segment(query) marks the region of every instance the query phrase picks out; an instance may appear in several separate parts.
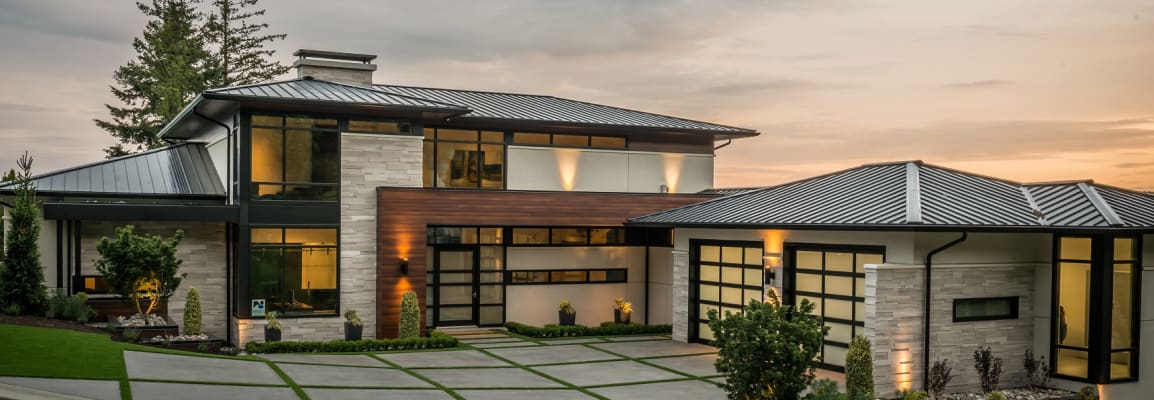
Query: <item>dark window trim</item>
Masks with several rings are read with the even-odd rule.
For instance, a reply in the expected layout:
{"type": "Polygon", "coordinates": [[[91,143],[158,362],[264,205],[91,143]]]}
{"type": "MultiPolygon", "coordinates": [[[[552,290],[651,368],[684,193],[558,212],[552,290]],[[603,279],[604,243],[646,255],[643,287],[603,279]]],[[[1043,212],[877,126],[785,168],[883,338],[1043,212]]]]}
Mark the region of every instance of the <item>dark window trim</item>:
{"type": "Polygon", "coordinates": [[[510,131],[510,138],[509,145],[516,146],[547,148],[580,149],[614,150],[627,151],[629,150],[630,139],[623,136],[601,135],[578,133],[553,133],[522,131],[510,131]],[[516,133],[535,134],[548,135],[550,144],[518,143],[514,142],[516,133]],[[555,139],[556,135],[567,136],[585,136],[586,140],[586,146],[557,145],[555,139]],[[621,147],[600,147],[591,145],[593,137],[606,138],[623,139],[625,144],[621,147]]]}
{"type": "Polygon", "coordinates": [[[340,180],[341,170],[338,162],[337,169],[338,182],[276,182],[254,181],[252,177],[252,138],[254,129],[278,129],[282,134],[281,173],[283,178],[288,167],[288,155],[285,149],[288,140],[283,140],[288,131],[300,131],[329,133],[337,135],[336,159],[341,160],[340,134],[347,126],[347,119],[333,115],[305,113],[293,113],[272,111],[248,110],[242,116],[242,120],[246,122],[241,129],[247,139],[247,143],[241,148],[244,153],[242,164],[247,164],[243,176],[244,182],[241,186],[248,187],[245,194],[247,201],[258,204],[339,204],[340,180]],[[282,189],[282,196],[288,186],[329,187],[335,187],[338,194],[337,199],[329,200],[315,200],[263,198],[253,198],[255,185],[279,185],[282,189]],[[291,128],[287,126],[287,120],[289,116],[294,117],[320,119],[331,119],[337,121],[337,128],[291,128]],[[257,125],[252,123],[255,115],[277,116],[281,117],[281,126],[257,125]]]}
{"type": "MultiPolygon", "coordinates": [[[[335,279],[337,296],[333,312],[299,313],[278,313],[277,317],[283,319],[329,317],[340,316],[342,312],[341,294],[342,290],[341,279],[342,271],[339,250],[341,243],[341,228],[339,224],[320,225],[286,224],[246,224],[244,237],[237,239],[247,241],[241,244],[245,247],[246,256],[242,257],[246,261],[245,271],[237,271],[238,276],[243,275],[246,281],[244,286],[237,285],[237,291],[242,293],[244,299],[251,301],[252,297],[248,285],[248,277],[251,273],[251,259],[254,249],[317,249],[334,250],[337,254],[335,261],[335,279]],[[288,229],[332,229],[336,231],[336,245],[285,245],[284,242],[288,229]],[[282,245],[270,244],[255,244],[251,242],[251,233],[252,229],[281,229],[282,245]]],[[[241,304],[238,298],[237,312],[233,317],[239,320],[251,320],[264,319],[265,317],[251,317],[251,310],[247,304],[241,304]]],[[[283,264],[281,268],[282,282],[284,272],[283,264]]]]}
{"type": "MultiPolygon", "coordinates": [[[[476,190],[506,190],[508,186],[508,143],[511,133],[506,130],[496,129],[462,128],[427,126],[423,126],[420,132],[424,143],[432,143],[432,168],[434,176],[430,178],[431,188],[442,188],[476,190]],[[482,152],[481,145],[500,145],[502,149],[502,177],[501,186],[496,188],[487,188],[483,186],[483,179],[479,179],[475,187],[454,186],[448,187],[438,185],[439,181],[437,176],[438,154],[437,147],[438,143],[474,144],[477,152],[482,152]],[[476,141],[449,139],[439,139],[438,129],[466,131],[476,131],[478,136],[476,141]],[[502,142],[488,141],[482,141],[481,131],[500,132],[504,135],[502,142]],[[431,135],[425,135],[426,131],[431,131],[431,135]]],[[[484,166],[482,158],[478,156],[478,174],[482,171],[484,166]]],[[[428,166],[422,166],[423,175],[428,166]]],[[[423,152],[425,146],[421,145],[423,152]]]]}
{"type": "Polygon", "coordinates": [[[1007,296],[1005,297],[992,297],[970,298],[957,298],[953,299],[952,313],[953,317],[953,322],[970,322],[981,321],[1004,320],[1014,320],[1019,319],[1019,296],[1007,296]],[[1009,309],[1008,314],[996,314],[958,318],[958,308],[960,304],[970,302],[996,301],[1009,300],[1009,309]]]}
{"type": "Polygon", "coordinates": [[[553,285],[566,285],[621,284],[628,283],[628,268],[592,268],[590,269],[525,269],[505,270],[504,279],[504,284],[514,286],[553,285]],[[513,281],[512,277],[514,273],[526,273],[546,273],[549,280],[545,282],[517,282],[513,281]],[[585,276],[584,281],[552,281],[552,276],[554,272],[583,272],[585,276]],[[601,271],[606,272],[606,280],[602,281],[590,281],[591,272],[599,272],[601,271]],[[609,280],[609,272],[622,272],[622,280],[609,280]]]}

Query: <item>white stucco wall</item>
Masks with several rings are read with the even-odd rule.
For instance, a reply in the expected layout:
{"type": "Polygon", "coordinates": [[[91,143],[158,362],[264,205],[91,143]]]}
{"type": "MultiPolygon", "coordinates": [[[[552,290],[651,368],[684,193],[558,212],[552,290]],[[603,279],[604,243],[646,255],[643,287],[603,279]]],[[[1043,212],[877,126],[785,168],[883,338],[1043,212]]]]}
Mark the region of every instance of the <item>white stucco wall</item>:
{"type": "Polygon", "coordinates": [[[613,320],[613,300],[617,297],[623,297],[634,303],[633,322],[644,322],[645,258],[644,247],[508,247],[506,255],[507,270],[628,268],[628,283],[525,285],[506,285],[506,320],[535,325],[556,324],[558,305],[561,300],[570,300],[577,312],[576,324],[595,326],[603,322],[613,320]]]}
{"type": "Polygon", "coordinates": [[[225,185],[226,191],[230,190],[228,186],[230,181],[227,177],[228,169],[228,143],[227,136],[222,135],[215,141],[207,144],[206,148],[218,175],[220,182],[225,185]]]}
{"type": "Polygon", "coordinates": [[[514,190],[659,193],[662,185],[668,186],[671,193],[693,193],[713,187],[713,156],[700,154],[663,153],[594,149],[566,149],[524,146],[509,146],[507,157],[507,189],[514,190]]]}
{"type": "Polygon", "coordinates": [[[673,285],[672,248],[656,247],[649,249],[650,259],[650,274],[648,283],[650,291],[647,301],[649,305],[649,324],[672,324],[673,285]]]}

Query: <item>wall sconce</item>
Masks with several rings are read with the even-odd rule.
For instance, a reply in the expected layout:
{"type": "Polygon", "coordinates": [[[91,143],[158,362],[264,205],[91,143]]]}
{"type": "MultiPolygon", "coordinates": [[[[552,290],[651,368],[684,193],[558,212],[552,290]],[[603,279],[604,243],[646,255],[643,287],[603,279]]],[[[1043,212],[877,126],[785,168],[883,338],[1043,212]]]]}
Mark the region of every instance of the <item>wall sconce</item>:
{"type": "Polygon", "coordinates": [[[764,278],[767,285],[772,286],[774,285],[775,277],[776,279],[776,274],[774,270],[770,268],[768,268],[764,270],[765,274],[764,278]]]}
{"type": "Polygon", "coordinates": [[[407,275],[408,274],[409,264],[409,259],[406,257],[402,257],[400,260],[400,270],[403,275],[407,275]]]}
{"type": "Polygon", "coordinates": [[[778,252],[765,252],[763,258],[765,262],[765,267],[773,268],[780,267],[782,262],[782,253],[778,252]]]}
{"type": "Polygon", "coordinates": [[[669,193],[670,190],[668,185],[664,184],[661,184],[659,187],[659,192],[662,193],[669,193]]]}

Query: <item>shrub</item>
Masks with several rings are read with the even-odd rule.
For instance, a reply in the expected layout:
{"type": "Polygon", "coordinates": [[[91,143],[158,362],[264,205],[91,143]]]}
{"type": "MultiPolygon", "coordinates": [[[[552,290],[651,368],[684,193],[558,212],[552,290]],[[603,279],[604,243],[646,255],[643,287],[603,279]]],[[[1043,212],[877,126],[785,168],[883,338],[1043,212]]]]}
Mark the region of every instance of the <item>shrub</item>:
{"type": "Polygon", "coordinates": [[[359,327],[363,326],[363,321],[359,317],[356,309],[351,309],[346,311],[344,315],[347,323],[352,326],[359,327]]]}
{"type": "Polygon", "coordinates": [[[4,236],[6,252],[3,265],[0,269],[0,305],[4,305],[4,312],[15,316],[24,313],[40,315],[45,312],[48,300],[44,287],[44,279],[40,256],[39,244],[41,220],[39,214],[39,206],[31,176],[32,159],[27,152],[16,161],[20,171],[16,176],[14,193],[16,198],[10,212],[10,227],[4,236]]]}
{"type": "Polygon", "coordinates": [[[974,367],[979,376],[980,383],[983,393],[988,393],[997,390],[1002,370],[1002,359],[993,356],[992,351],[989,347],[980,347],[973,353],[974,367]]]}
{"type": "Polygon", "coordinates": [[[852,339],[846,356],[845,377],[848,398],[853,399],[865,398],[874,399],[874,390],[873,371],[871,345],[869,339],[860,335],[852,339]]]}
{"type": "Polygon", "coordinates": [[[183,236],[183,231],[177,230],[171,239],[164,239],[157,235],[137,235],[132,224],[124,227],[116,228],[116,239],[102,238],[96,247],[101,257],[94,264],[107,282],[111,291],[133,301],[140,315],[148,317],[161,301],[170,297],[180,285],[183,275],[177,274],[182,261],[175,257],[176,248],[183,236]],[[142,306],[141,300],[147,300],[147,306],[142,306]]]}
{"type": "Polygon", "coordinates": [[[672,325],[666,325],[617,324],[610,322],[606,322],[596,328],[582,325],[564,326],[551,324],[543,327],[532,326],[510,321],[505,324],[506,329],[510,332],[525,336],[536,338],[576,337],[589,336],[611,336],[645,334],[667,334],[672,332],[672,325]]]}
{"type": "Polygon", "coordinates": [[[45,316],[50,319],[60,319],[78,322],[82,324],[88,323],[96,314],[95,310],[86,304],[87,296],[85,293],[79,293],[74,296],[66,296],[64,289],[57,289],[52,296],[48,299],[45,312],[45,316]]]}
{"type": "Polygon", "coordinates": [[[1030,385],[1041,387],[1045,387],[1049,385],[1050,378],[1049,373],[1049,366],[1044,356],[1036,358],[1034,354],[1031,350],[1027,349],[1024,356],[1023,365],[1030,385]]]}
{"type": "Polygon", "coordinates": [[[929,393],[936,399],[943,395],[946,387],[952,379],[952,368],[949,364],[949,359],[939,360],[934,362],[929,372],[929,393]]]}
{"type": "Polygon", "coordinates": [[[984,400],[1007,400],[1007,399],[1004,393],[1000,391],[995,390],[987,394],[987,395],[984,400]]]}
{"type": "Polygon", "coordinates": [[[847,396],[839,392],[837,381],[824,378],[813,381],[809,388],[809,393],[803,398],[806,400],[845,400],[847,396]]]}
{"type": "Polygon", "coordinates": [[[715,367],[725,378],[724,388],[730,400],[768,399],[785,400],[799,399],[800,393],[814,380],[815,359],[828,328],[824,327],[820,318],[812,314],[814,303],[803,300],[800,306],[782,305],[778,302],[776,295],[771,291],[768,302],[750,301],[745,313],[728,315],[722,320],[716,310],[709,310],[709,326],[714,332],[716,345],[719,351],[715,367]]]}
{"type": "Polygon", "coordinates": [[[314,352],[366,352],[400,350],[447,348],[455,347],[459,344],[457,339],[449,335],[435,331],[430,331],[428,337],[389,339],[366,339],[354,341],[339,340],[329,341],[270,342],[248,342],[245,347],[245,351],[249,353],[291,353],[314,352]]]}
{"type": "Polygon", "coordinates": [[[568,300],[562,300],[559,305],[559,310],[564,312],[568,315],[572,315],[575,314],[575,309],[568,300]]]}
{"type": "Polygon", "coordinates": [[[925,391],[918,390],[920,391],[902,391],[902,400],[926,400],[929,398],[929,394],[925,391]]]}
{"type": "Polygon", "coordinates": [[[265,314],[266,323],[265,328],[267,330],[281,331],[283,328],[282,324],[278,318],[276,311],[270,311],[265,314]]]}
{"type": "Polygon", "coordinates": [[[1092,386],[1087,385],[1082,387],[1074,396],[1074,400],[1098,400],[1099,398],[1096,389],[1092,386]]]}
{"type": "Polygon", "coordinates": [[[123,339],[128,342],[136,342],[139,338],[140,334],[139,330],[135,329],[124,329],[121,334],[123,339]]]}
{"type": "Polygon", "coordinates": [[[185,335],[197,335],[203,333],[202,320],[202,309],[200,297],[197,289],[194,287],[188,290],[183,317],[184,331],[185,335]]]}
{"type": "Polygon", "coordinates": [[[413,291],[408,291],[403,294],[401,304],[401,312],[398,338],[415,338],[420,336],[420,310],[416,293],[413,291]]]}

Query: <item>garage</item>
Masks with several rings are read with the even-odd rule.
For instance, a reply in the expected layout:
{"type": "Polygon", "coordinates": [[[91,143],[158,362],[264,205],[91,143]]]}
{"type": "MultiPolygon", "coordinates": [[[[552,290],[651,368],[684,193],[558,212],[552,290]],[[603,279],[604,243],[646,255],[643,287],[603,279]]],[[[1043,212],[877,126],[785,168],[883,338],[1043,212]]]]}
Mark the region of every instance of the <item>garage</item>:
{"type": "Polygon", "coordinates": [[[740,313],[750,299],[764,300],[764,289],[763,248],[761,242],[715,241],[699,241],[695,240],[691,242],[690,266],[690,313],[689,337],[691,341],[708,343],[714,339],[713,333],[708,324],[708,310],[717,310],[723,315],[727,312],[740,313]]]}

